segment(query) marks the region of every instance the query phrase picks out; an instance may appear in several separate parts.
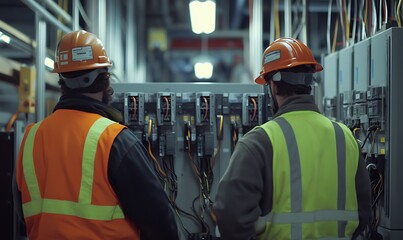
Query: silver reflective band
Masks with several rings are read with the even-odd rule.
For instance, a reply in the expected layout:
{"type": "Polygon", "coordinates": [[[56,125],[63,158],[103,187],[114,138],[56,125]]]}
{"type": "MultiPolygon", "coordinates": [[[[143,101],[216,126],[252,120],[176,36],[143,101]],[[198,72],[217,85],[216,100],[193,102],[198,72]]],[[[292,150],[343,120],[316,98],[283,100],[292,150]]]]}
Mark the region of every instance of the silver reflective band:
{"type": "MultiPolygon", "coordinates": [[[[332,122],[335,132],[336,143],[337,155],[338,180],[338,193],[337,210],[345,210],[346,200],[346,146],[345,137],[343,131],[340,126],[336,122],[332,122]]],[[[346,221],[340,221],[339,219],[338,226],[338,237],[345,237],[345,231],[347,223],[346,221]]]]}
{"type": "Polygon", "coordinates": [[[104,69],[106,68],[99,68],[87,73],[83,75],[77,76],[79,77],[69,78],[65,77],[61,74],[59,74],[60,76],[64,81],[67,86],[68,87],[73,89],[80,88],[84,88],[89,86],[93,83],[100,73],[106,72],[108,71],[104,69]],[[89,81],[85,81],[86,78],[89,81]]]}
{"type": "MultiPolygon", "coordinates": [[[[290,182],[291,212],[302,212],[302,187],[301,172],[300,159],[298,147],[295,134],[289,122],[283,118],[280,117],[273,120],[278,124],[283,132],[287,146],[290,164],[290,182]]],[[[291,226],[291,240],[302,235],[302,225],[298,223],[292,223],[291,226]]]]}

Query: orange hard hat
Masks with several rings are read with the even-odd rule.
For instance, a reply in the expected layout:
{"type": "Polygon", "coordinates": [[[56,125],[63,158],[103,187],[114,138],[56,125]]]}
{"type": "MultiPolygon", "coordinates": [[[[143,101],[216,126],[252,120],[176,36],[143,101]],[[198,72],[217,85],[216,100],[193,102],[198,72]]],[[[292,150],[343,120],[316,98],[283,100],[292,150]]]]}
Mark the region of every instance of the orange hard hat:
{"type": "Polygon", "coordinates": [[[308,47],[297,39],[289,38],[279,38],[273,42],[268,46],[264,52],[262,62],[262,69],[259,76],[254,80],[258,84],[266,85],[265,75],[272,72],[303,65],[311,65],[314,72],[318,72],[323,70],[323,68],[314,58],[312,53],[308,47]]]}
{"type": "Polygon", "coordinates": [[[52,71],[55,73],[60,73],[101,68],[113,66],[107,55],[105,51],[104,47],[102,43],[95,34],[82,30],[78,30],[67,34],[63,36],[58,45],[55,54],[54,70],[52,71]]]}

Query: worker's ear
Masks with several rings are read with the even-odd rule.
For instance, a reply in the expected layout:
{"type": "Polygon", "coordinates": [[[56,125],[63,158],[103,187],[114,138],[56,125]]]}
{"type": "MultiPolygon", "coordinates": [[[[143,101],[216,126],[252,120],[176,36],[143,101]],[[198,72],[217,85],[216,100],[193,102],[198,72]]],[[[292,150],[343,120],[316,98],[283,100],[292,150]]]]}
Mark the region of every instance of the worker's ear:
{"type": "Polygon", "coordinates": [[[273,82],[275,81],[270,81],[270,86],[272,90],[272,93],[277,95],[277,85],[273,82]]]}

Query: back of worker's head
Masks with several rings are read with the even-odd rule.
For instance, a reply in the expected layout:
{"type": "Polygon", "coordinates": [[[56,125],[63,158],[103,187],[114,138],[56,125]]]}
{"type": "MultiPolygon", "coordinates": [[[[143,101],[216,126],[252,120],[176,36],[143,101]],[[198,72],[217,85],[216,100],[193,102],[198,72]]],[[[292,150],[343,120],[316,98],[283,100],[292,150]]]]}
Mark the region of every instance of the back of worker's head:
{"type": "Polygon", "coordinates": [[[108,68],[112,65],[105,51],[103,44],[97,36],[89,32],[82,30],[78,30],[64,35],[58,44],[55,54],[55,61],[53,73],[59,73],[59,81],[63,94],[74,92],[79,93],[93,93],[107,91],[110,86],[108,68]]]}
{"type": "Polygon", "coordinates": [[[256,83],[265,85],[272,81],[273,83],[277,85],[277,94],[281,96],[288,96],[296,94],[309,94],[311,91],[311,85],[313,81],[313,73],[318,72],[323,70],[322,66],[315,60],[309,48],[304,44],[298,40],[291,38],[281,38],[276,40],[268,46],[264,52],[262,62],[262,69],[259,76],[255,80],[256,83]]]}

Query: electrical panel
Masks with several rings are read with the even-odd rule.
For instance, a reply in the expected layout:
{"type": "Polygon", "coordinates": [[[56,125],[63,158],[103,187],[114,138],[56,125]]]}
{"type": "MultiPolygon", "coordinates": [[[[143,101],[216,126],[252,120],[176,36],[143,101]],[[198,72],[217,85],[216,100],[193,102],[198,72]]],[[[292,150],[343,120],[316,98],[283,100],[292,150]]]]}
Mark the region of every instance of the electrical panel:
{"type": "MultiPolygon", "coordinates": [[[[399,172],[403,167],[403,163],[400,159],[403,154],[403,150],[400,144],[403,133],[403,113],[401,109],[403,102],[403,96],[400,91],[403,87],[403,69],[400,64],[403,60],[403,44],[403,28],[390,28],[351,47],[338,52],[339,59],[339,80],[345,81],[345,74],[340,79],[340,75],[354,70],[352,89],[349,89],[350,82],[347,87],[343,81],[339,86],[339,101],[336,101],[336,108],[343,109],[338,120],[344,123],[350,128],[360,144],[361,149],[371,182],[372,202],[372,212],[371,221],[367,230],[366,234],[377,232],[382,235],[384,239],[403,239],[403,209],[401,205],[403,194],[399,185],[403,178],[399,172]],[[352,51],[353,64],[348,64],[350,60],[350,51],[352,51]]],[[[328,80],[326,76],[331,77],[334,73],[334,69],[330,69],[335,54],[325,57],[325,93],[328,80]]],[[[329,103],[324,109],[326,114],[327,107],[334,103],[329,103]]]]}
{"type": "Polygon", "coordinates": [[[195,83],[163,84],[143,83],[145,84],[112,84],[115,92],[112,105],[123,113],[123,123],[131,129],[146,147],[155,167],[156,173],[159,177],[174,208],[179,209],[178,221],[182,222],[180,229],[181,239],[218,239],[215,235],[215,223],[211,211],[219,180],[228,166],[231,154],[239,139],[249,130],[267,121],[269,109],[267,105],[266,94],[261,86],[254,84],[229,84],[223,83],[199,84],[195,83]]]}
{"type": "Polygon", "coordinates": [[[324,115],[334,120],[338,119],[339,114],[338,113],[339,109],[337,107],[339,102],[338,97],[338,58],[339,54],[337,52],[332,54],[325,57],[324,60],[324,70],[325,68],[324,77],[324,100],[323,104],[324,108],[324,115]]]}

